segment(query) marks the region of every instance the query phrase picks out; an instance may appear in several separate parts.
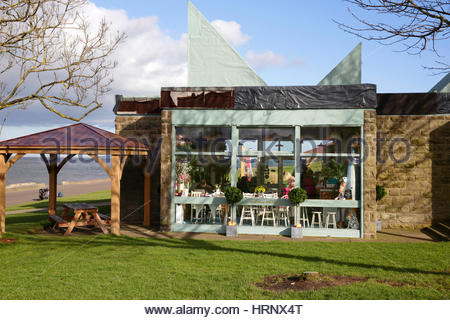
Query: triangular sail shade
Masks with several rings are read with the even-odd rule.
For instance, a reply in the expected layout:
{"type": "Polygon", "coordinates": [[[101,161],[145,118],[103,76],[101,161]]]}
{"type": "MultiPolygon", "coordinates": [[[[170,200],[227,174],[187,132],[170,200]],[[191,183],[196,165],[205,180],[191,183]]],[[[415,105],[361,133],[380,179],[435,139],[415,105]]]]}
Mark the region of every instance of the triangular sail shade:
{"type": "Polygon", "coordinates": [[[188,86],[195,87],[217,87],[240,86],[265,86],[266,84],[246,62],[216,30],[202,14],[201,14],[189,0],[188,7],[188,86]]]}
{"type": "Polygon", "coordinates": [[[434,87],[430,89],[430,92],[449,93],[450,93],[450,72],[442,78],[434,87]]]}
{"type": "Polygon", "coordinates": [[[361,53],[361,48],[362,46],[360,42],[342,61],[321,80],[317,85],[340,85],[361,84],[361,66],[362,62],[361,53]]]}

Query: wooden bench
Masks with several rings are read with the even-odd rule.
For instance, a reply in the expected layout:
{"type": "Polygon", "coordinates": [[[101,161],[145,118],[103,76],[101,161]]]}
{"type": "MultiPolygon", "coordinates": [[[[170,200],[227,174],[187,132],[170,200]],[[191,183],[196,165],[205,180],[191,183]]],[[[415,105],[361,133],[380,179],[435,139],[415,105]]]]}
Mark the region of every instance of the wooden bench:
{"type": "Polygon", "coordinates": [[[52,220],[57,223],[66,223],[67,221],[63,219],[59,216],[55,215],[49,215],[49,219],[52,220]]]}
{"type": "Polygon", "coordinates": [[[109,216],[99,213],[98,212],[98,216],[107,224],[110,224],[111,218],[109,216]]]}
{"type": "Polygon", "coordinates": [[[68,227],[68,226],[70,222],[57,215],[48,215],[49,221],[53,221],[55,223],[52,229],[55,230],[58,228],[68,227]]]}

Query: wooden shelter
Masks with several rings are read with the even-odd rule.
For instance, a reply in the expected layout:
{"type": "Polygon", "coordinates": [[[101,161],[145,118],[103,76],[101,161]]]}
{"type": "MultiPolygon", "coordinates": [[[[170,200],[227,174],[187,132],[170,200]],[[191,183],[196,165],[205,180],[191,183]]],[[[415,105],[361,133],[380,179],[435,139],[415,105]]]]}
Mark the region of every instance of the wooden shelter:
{"type": "MultiPolygon", "coordinates": [[[[6,197],[6,173],[12,165],[26,154],[40,154],[47,167],[49,178],[49,200],[48,213],[53,216],[56,212],[57,182],[57,176],[62,167],[73,157],[81,154],[90,156],[104,169],[111,179],[111,234],[120,235],[120,182],[124,166],[128,156],[140,155],[147,159],[149,147],[133,139],[128,139],[104,130],[82,123],[76,124],[42,132],[0,142],[0,217],[1,233],[5,233],[6,197]],[[111,167],[106,162],[98,155],[107,155],[111,157],[111,167]],[[59,155],[67,155],[59,162],[59,155]]],[[[150,173],[144,170],[145,181],[144,212],[144,225],[149,224],[150,218],[150,173]]]]}

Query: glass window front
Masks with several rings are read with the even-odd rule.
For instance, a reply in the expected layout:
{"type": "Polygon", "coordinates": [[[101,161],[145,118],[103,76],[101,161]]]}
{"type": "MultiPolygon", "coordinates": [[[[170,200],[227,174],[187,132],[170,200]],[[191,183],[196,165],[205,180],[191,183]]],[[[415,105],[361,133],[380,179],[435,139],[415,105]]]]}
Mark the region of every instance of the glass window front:
{"type": "MultiPolygon", "coordinates": [[[[186,201],[181,200],[176,203],[176,223],[207,224],[225,224],[231,220],[230,206],[224,200],[212,199],[210,197],[224,197],[224,192],[234,179],[237,187],[244,193],[244,199],[236,208],[235,222],[239,225],[273,227],[290,227],[296,222],[295,209],[284,200],[295,185],[295,151],[299,152],[300,181],[297,183],[308,193],[308,199],[333,200],[360,200],[361,186],[360,143],[361,127],[300,127],[300,142],[301,150],[295,150],[295,127],[237,127],[237,151],[235,163],[231,163],[233,146],[231,127],[176,127],[175,182],[174,180],[175,196],[191,197],[186,201]],[[203,199],[191,199],[198,196],[203,199]],[[246,198],[252,198],[246,202],[246,198]]],[[[297,216],[304,227],[348,229],[359,228],[360,218],[360,209],[346,209],[333,208],[331,201],[329,206],[314,208],[310,207],[303,207],[297,216]]],[[[324,206],[324,201],[308,203],[309,206],[319,203],[324,206]]],[[[356,206],[353,202],[350,206],[356,206]]]]}

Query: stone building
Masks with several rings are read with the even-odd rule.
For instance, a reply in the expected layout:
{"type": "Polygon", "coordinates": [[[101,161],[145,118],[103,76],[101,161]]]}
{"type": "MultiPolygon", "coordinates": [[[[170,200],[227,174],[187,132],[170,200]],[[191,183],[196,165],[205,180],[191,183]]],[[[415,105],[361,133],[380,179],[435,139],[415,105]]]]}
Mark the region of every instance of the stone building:
{"type": "MultiPolygon", "coordinates": [[[[377,94],[375,85],[357,85],[294,87],[162,88],[160,98],[125,98],[118,95],[114,111],[116,115],[116,133],[129,138],[133,137],[152,145],[151,182],[151,214],[150,225],[166,230],[200,232],[224,232],[224,226],[231,218],[223,195],[213,189],[223,189],[230,185],[239,187],[248,193],[254,193],[254,186],[264,186],[269,196],[242,199],[233,217],[238,224],[238,233],[289,234],[295,216],[289,200],[281,198],[290,178],[295,178],[295,185],[307,189],[308,197],[298,215],[304,227],[304,235],[346,237],[376,237],[377,220],[383,227],[415,228],[450,219],[447,205],[450,194],[450,95],[442,93],[377,94]],[[348,180],[346,188],[350,192],[339,200],[339,186],[345,176],[348,180]],[[385,187],[386,197],[376,202],[376,185],[385,187]],[[197,135],[203,139],[203,145],[196,142],[197,135]],[[197,190],[204,191],[199,197],[195,196],[197,190]],[[210,187],[200,187],[201,182],[210,187]],[[319,215],[322,220],[319,228],[319,215]],[[351,225],[352,218],[357,222],[351,225]]],[[[140,166],[130,161],[123,174],[121,192],[121,216],[130,215],[126,220],[139,223],[143,221],[142,196],[143,176],[140,166]]]]}

